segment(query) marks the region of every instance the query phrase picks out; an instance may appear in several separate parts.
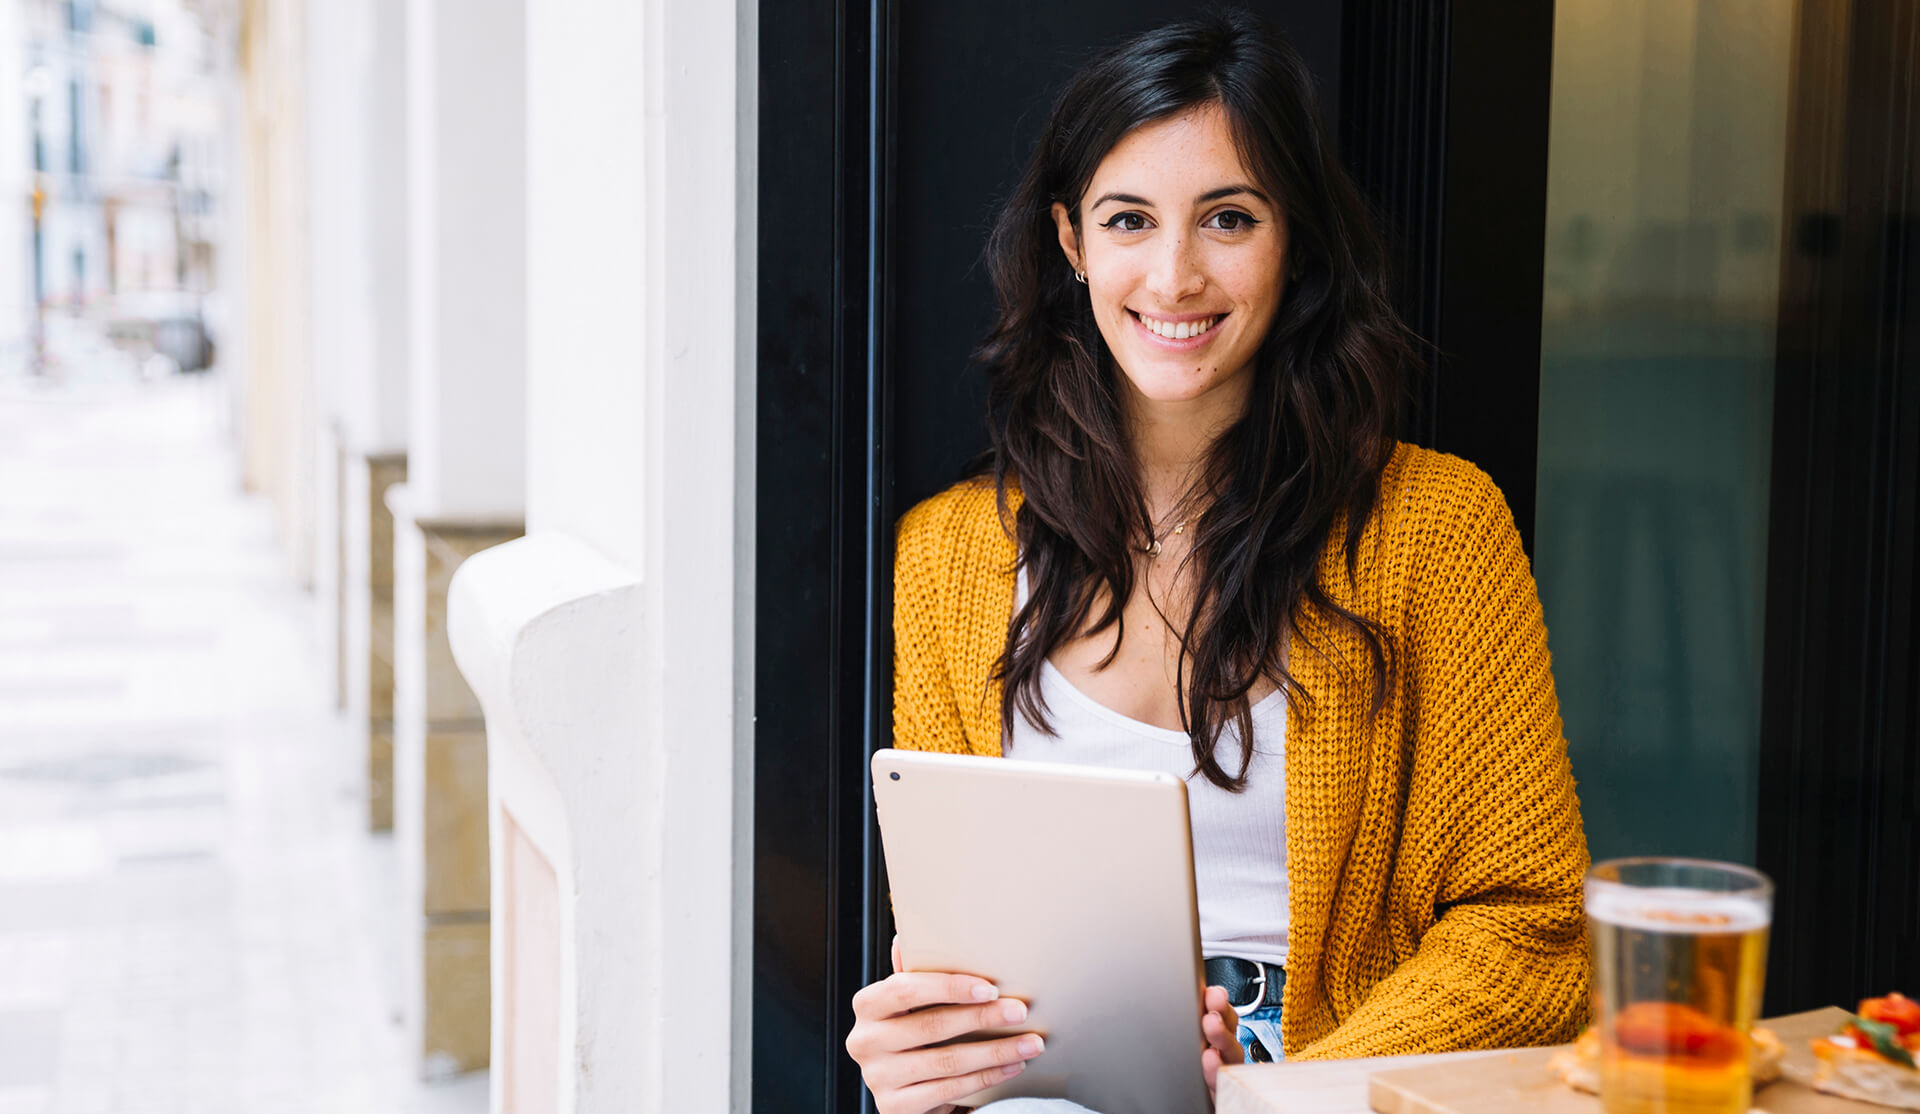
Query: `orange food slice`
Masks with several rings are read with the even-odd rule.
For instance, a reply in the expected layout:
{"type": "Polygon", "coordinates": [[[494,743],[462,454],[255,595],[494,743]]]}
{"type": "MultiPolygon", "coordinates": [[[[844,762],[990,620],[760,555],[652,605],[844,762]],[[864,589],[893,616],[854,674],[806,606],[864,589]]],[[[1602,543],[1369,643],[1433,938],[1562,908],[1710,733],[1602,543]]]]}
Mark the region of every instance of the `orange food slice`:
{"type": "Polygon", "coordinates": [[[1730,1027],[1719,1023],[1697,1009],[1680,1003],[1642,1002],[1624,1007],[1614,1018],[1614,1042],[1623,1050],[1645,1056],[1680,1058],[1705,1063],[1727,1063],[1744,1056],[1745,1049],[1738,1033],[1730,1027]]]}

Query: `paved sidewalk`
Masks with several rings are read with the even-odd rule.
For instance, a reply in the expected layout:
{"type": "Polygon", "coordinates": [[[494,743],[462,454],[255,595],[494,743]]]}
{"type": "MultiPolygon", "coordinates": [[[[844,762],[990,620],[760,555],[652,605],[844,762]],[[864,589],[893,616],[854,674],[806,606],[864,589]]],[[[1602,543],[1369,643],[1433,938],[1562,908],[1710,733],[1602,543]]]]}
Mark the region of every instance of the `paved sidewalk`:
{"type": "Polygon", "coordinates": [[[218,382],[178,376],[158,383],[96,381],[47,391],[0,379],[0,1114],[394,1112],[483,1112],[485,1075],[421,1086],[396,1019],[397,913],[391,840],[365,834],[360,751],[325,682],[315,601],[291,584],[266,502],[241,496],[218,382]]]}

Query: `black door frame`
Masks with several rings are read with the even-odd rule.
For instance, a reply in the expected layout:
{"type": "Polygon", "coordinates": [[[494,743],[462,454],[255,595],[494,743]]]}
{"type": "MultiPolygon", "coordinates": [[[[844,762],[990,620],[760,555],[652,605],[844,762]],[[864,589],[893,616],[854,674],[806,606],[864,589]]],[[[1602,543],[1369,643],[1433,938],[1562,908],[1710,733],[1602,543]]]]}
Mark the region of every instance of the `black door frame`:
{"type": "Polygon", "coordinates": [[[1768,1012],[1802,1010],[1907,988],[1920,970],[1920,656],[1920,596],[1916,596],[1916,534],[1920,487],[1920,221],[1914,147],[1920,136],[1920,13],[1911,5],[1854,0],[1808,0],[1800,6],[1786,194],[1787,253],[1783,261],[1776,370],[1761,729],[1758,861],[1778,886],[1767,983],[1768,1012]]]}
{"type": "Polygon", "coordinates": [[[1504,493],[1529,555],[1534,532],[1553,21],[1552,1],[1518,4],[1500,0],[1349,0],[1344,14],[1341,140],[1349,165],[1372,205],[1400,269],[1397,303],[1404,321],[1426,342],[1427,369],[1404,410],[1402,438],[1461,456],[1485,470],[1504,493]]]}
{"type": "Polygon", "coordinates": [[[757,460],[753,995],[753,1109],[757,1112],[858,1110],[862,1091],[857,1070],[842,1048],[853,991],[871,981],[874,956],[864,929],[873,923],[876,862],[864,759],[889,714],[891,532],[886,433],[885,285],[889,1],[798,0],[760,6],[757,460]]]}

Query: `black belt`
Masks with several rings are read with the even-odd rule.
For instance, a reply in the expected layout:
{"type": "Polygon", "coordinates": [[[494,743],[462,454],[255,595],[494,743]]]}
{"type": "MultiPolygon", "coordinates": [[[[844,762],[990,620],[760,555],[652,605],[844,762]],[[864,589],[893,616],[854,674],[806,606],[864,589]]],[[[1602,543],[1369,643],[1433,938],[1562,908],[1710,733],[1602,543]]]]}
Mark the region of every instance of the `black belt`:
{"type": "Polygon", "coordinates": [[[1278,965],[1237,957],[1209,957],[1205,961],[1206,984],[1226,988],[1230,1006],[1239,1014],[1265,1006],[1281,1004],[1285,979],[1285,969],[1278,965]]]}

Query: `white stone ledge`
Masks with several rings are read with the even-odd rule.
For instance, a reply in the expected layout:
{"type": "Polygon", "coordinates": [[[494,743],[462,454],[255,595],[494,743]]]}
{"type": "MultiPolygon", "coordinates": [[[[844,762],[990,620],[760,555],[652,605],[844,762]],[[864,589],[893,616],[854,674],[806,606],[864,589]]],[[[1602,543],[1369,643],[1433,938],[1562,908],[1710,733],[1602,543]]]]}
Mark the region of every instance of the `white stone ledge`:
{"type": "MultiPolygon", "coordinates": [[[[659,927],[645,909],[644,881],[659,868],[658,809],[646,806],[643,607],[640,578],[571,536],[545,532],[479,552],[460,567],[451,585],[447,627],[454,657],[485,712],[488,738],[492,879],[497,926],[513,915],[504,905],[503,808],[554,869],[559,895],[557,1047],[544,1050],[558,1066],[557,1093],[531,1105],[564,1112],[633,1109],[658,1073],[654,1011],[644,1007],[659,994],[648,958],[658,952],[659,927]]],[[[509,984],[507,932],[494,932],[493,1110],[500,1111],[522,1049],[506,1047],[507,1014],[496,997],[509,984]]]]}
{"type": "Polygon", "coordinates": [[[455,658],[489,716],[511,711],[533,749],[545,759],[566,764],[570,755],[555,727],[602,725],[610,714],[637,726],[639,721],[641,586],[638,576],[605,559],[591,547],[565,534],[533,534],[475,554],[456,571],[450,593],[448,631],[455,658]]]}

